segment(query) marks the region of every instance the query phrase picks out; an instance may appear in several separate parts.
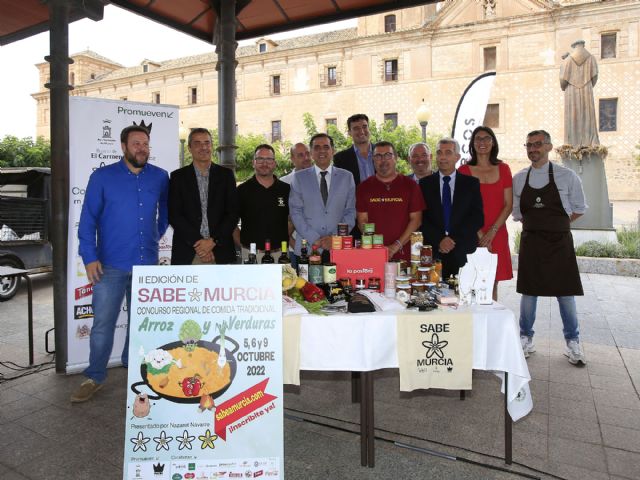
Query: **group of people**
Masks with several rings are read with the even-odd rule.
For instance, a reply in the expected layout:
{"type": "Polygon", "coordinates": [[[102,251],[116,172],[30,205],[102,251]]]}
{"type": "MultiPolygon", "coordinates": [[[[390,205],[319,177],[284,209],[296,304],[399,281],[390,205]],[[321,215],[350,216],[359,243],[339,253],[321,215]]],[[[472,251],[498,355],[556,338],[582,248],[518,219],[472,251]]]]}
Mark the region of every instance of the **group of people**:
{"type": "MultiPolygon", "coordinates": [[[[225,264],[236,263],[238,249],[246,259],[251,242],[257,245],[258,262],[267,247],[276,254],[287,244],[292,264],[300,257],[302,238],[318,248],[326,262],[338,224],[346,224],[357,239],[366,223],[374,223],[376,232],[383,235],[390,260],[410,260],[410,233],[421,230],[425,243],[432,245],[435,258],[442,261],[444,278],[457,273],[477,247],[485,247],[498,256],[493,298],[497,300],[497,282],[513,278],[506,221],[510,215],[523,224],[519,256],[517,291],[522,294],[520,309],[521,344],[526,358],[535,351],[533,336],[538,296],[557,296],[570,363],[580,365],[587,363],[579,340],[575,295],[583,295],[569,224],[587,210],[581,183],[574,171],[548,161],[552,147],[550,135],[542,129],[528,133],[524,147],[532,165],[513,176],[507,164],[498,159],[499,147],[494,131],[484,125],[473,130],[469,146],[471,159],[459,169],[460,144],[453,138],[440,138],[435,153],[437,170],[432,173],[432,154],[427,143],[416,143],[409,148],[409,160],[413,173],[406,176],[397,172],[397,153],[393,144],[385,141],[372,144],[366,114],[355,114],[346,121],[353,146],[335,153],[333,139],[326,133],[313,134],[308,145],[300,142],[291,147],[292,173],[277,179],[275,155],[272,145],[262,144],[255,149],[253,161],[254,175],[237,187],[233,172],[212,162],[212,137],[206,128],[192,128],[187,143],[194,162],[170,174],[149,163],[149,132],[143,127],[131,125],[121,132],[122,160],[94,171],[89,180],[79,226],[80,253],[93,289],[94,320],[90,338],[90,357],[85,380],[71,398],[72,403],[89,400],[104,384],[120,304],[125,297],[130,306],[132,265],[152,265],[158,262],[158,242],[169,224],[173,227],[172,260],[173,265],[225,264]]],[[[127,366],[128,344],[124,347],[122,363],[127,366]]]]}

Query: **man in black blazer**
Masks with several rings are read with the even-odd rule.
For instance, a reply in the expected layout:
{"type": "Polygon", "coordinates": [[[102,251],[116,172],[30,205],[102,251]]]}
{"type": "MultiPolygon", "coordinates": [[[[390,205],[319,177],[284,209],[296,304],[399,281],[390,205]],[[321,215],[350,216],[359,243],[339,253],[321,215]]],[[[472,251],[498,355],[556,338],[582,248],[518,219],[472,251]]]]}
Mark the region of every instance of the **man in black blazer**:
{"type": "Polygon", "coordinates": [[[201,264],[221,264],[236,263],[236,254],[232,234],[238,222],[238,204],[235,177],[231,170],[212,163],[212,139],[208,130],[204,128],[191,129],[188,139],[188,146],[193,158],[192,164],[176,170],[170,176],[168,207],[169,211],[169,222],[173,228],[172,255],[171,264],[176,265],[201,264]]]}
{"type": "Polygon", "coordinates": [[[370,134],[368,126],[368,117],[364,114],[355,114],[347,119],[348,132],[353,141],[353,145],[335,154],[334,161],[334,166],[350,171],[353,175],[356,186],[371,176],[375,174],[372,156],[373,148],[370,141],[370,134]]]}
{"type": "Polygon", "coordinates": [[[460,267],[467,263],[466,255],[474,252],[478,244],[478,233],[484,222],[482,200],[478,178],[457,173],[455,166],[460,157],[460,148],[456,139],[444,138],[438,142],[436,155],[438,172],[423,178],[419,182],[426,204],[426,209],[423,213],[422,231],[425,244],[430,244],[433,249],[434,257],[442,260],[444,280],[457,273],[460,267]],[[450,206],[446,206],[447,200],[442,194],[450,190],[450,206]],[[449,210],[448,220],[444,217],[449,210]]]}

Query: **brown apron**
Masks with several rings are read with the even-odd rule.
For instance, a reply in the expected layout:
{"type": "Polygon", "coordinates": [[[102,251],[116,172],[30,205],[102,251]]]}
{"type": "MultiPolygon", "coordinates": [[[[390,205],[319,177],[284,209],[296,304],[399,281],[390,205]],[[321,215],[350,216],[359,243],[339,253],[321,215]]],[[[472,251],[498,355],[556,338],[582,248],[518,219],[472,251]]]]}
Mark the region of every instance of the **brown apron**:
{"type": "Polygon", "coordinates": [[[517,293],[534,296],[565,296],[584,295],[580,279],[570,226],[570,219],[563,207],[559,192],[555,183],[552,164],[549,162],[549,184],[539,189],[534,189],[529,184],[530,166],[520,200],[520,208],[522,215],[523,229],[521,237],[518,265],[517,293]]]}

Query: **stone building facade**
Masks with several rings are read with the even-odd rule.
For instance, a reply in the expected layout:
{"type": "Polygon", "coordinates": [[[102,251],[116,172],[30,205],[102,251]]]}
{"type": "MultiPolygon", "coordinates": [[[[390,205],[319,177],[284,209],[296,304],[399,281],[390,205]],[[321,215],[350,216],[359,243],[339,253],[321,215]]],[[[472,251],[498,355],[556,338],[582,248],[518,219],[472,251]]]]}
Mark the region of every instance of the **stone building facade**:
{"type": "MultiPolygon", "coordinates": [[[[561,58],[575,40],[582,39],[599,64],[599,79],[594,91],[601,143],[610,149],[606,165],[610,198],[616,200],[640,199],[640,165],[634,158],[640,138],[637,119],[640,114],[640,3],[634,0],[589,1],[511,0],[453,0],[358,19],[358,27],[277,41],[264,38],[237,49],[236,118],[239,133],[262,133],[270,140],[277,137],[294,142],[304,138],[303,113],[310,112],[321,130],[329,121],[343,127],[350,114],[362,111],[380,123],[386,119],[405,125],[416,125],[416,111],[423,98],[430,111],[429,132],[450,135],[458,100],[471,80],[488,69],[497,72],[485,121],[495,129],[500,145],[500,157],[510,163],[514,172],[528,164],[523,145],[527,131],[543,128],[549,131],[557,147],[563,142],[563,94],[558,83],[561,58]]],[[[90,51],[74,54],[70,72],[74,95],[180,105],[180,121],[187,127],[217,128],[217,90],[216,55],[212,53],[159,62],[145,60],[135,67],[123,67],[90,51]]],[[[44,88],[48,75],[48,63],[37,64],[40,74],[40,92],[33,94],[38,106],[37,135],[49,136],[49,92],[44,88]]]]}

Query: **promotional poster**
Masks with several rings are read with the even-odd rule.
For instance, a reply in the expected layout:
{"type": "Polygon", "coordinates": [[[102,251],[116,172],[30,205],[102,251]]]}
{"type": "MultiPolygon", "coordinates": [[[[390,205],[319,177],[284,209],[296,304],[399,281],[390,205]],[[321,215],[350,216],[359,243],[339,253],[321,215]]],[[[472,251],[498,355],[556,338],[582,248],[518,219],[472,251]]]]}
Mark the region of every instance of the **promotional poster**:
{"type": "MultiPolygon", "coordinates": [[[[82,97],[69,97],[70,116],[69,171],[69,217],[67,279],[67,307],[68,311],[67,328],[67,373],[79,373],[88,366],[89,352],[89,337],[93,323],[92,286],[87,278],[83,261],[78,252],[78,228],[86,187],[92,172],[101,167],[120,161],[122,154],[120,132],[127,126],[136,124],[145,126],[150,132],[150,150],[149,163],[161,167],[169,173],[179,167],[178,107],[174,106],[82,97]]],[[[127,321],[126,305],[124,301],[116,329],[113,353],[109,365],[119,365],[124,344],[127,321]]],[[[171,250],[171,227],[159,243],[159,259],[161,264],[169,265],[171,250]]]]}
{"type": "Polygon", "coordinates": [[[124,466],[124,479],[174,480],[178,479],[283,478],[282,298],[280,265],[207,266],[134,266],[133,275],[124,466]]]}

